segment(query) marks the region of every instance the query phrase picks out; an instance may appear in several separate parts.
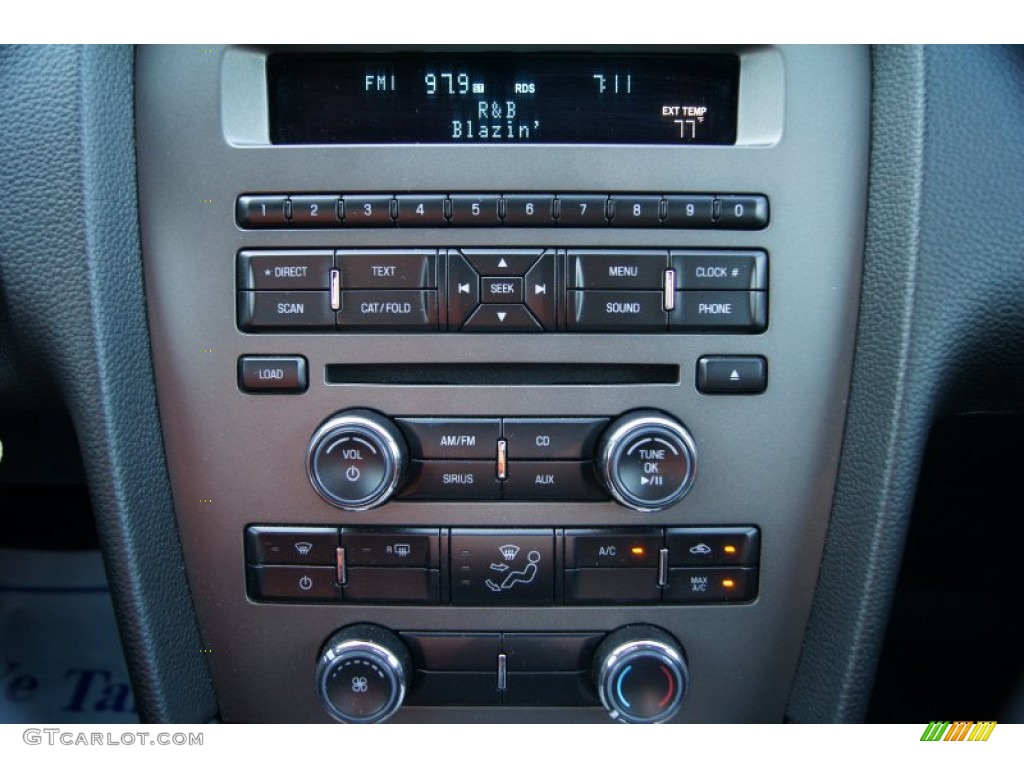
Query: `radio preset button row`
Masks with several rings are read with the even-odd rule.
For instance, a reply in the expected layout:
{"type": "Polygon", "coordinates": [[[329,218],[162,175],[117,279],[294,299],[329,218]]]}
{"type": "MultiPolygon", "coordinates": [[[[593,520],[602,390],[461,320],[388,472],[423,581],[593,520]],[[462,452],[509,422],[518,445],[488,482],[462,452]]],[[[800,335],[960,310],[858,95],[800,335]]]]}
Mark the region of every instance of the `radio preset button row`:
{"type": "Polygon", "coordinates": [[[376,194],[341,195],[328,193],[300,194],[240,195],[236,202],[236,221],[241,228],[378,227],[445,227],[546,226],[583,227],[764,229],[769,223],[769,204],[765,195],[711,194],[634,194],[576,193],[502,194],[491,193],[376,194]]]}

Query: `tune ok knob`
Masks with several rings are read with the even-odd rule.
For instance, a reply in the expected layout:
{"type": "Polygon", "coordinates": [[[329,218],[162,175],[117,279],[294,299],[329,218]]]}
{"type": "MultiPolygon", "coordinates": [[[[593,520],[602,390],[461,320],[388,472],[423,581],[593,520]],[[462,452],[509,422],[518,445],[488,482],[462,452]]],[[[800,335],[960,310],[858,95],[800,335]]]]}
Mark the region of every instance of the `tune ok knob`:
{"type": "Polygon", "coordinates": [[[307,453],[307,469],[309,478],[316,492],[327,502],[344,510],[359,511],[379,506],[389,500],[399,487],[407,468],[407,446],[399,430],[388,418],[369,410],[352,410],[339,413],[328,420],[313,434],[307,453]]]}
{"type": "Polygon", "coordinates": [[[678,713],[688,686],[688,670],[681,647],[669,633],[656,627],[644,625],[622,627],[604,639],[595,652],[593,670],[596,684],[603,704],[612,717],[628,723],[658,723],[668,721],[678,713]]]}
{"type": "Polygon", "coordinates": [[[363,624],[344,628],[329,638],[323,648],[316,670],[317,689],[323,706],[334,719],[346,723],[376,723],[387,719],[397,711],[404,699],[412,666],[411,657],[404,643],[391,631],[375,625],[363,624]]]}
{"type": "Polygon", "coordinates": [[[625,414],[611,423],[602,436],[598,449],[598,467],[609,493],[624,506],[643,511],[660,511],[678,502],[690,489],[696,476],[696,448],[692,436],[678,421],[660,411],[644,410],[625,414]]]}

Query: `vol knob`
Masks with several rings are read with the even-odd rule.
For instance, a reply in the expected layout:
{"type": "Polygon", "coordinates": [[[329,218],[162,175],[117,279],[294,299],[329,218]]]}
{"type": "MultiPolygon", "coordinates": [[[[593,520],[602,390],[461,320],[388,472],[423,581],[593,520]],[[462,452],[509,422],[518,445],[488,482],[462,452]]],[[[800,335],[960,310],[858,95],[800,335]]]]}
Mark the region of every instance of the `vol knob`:
{"type": "Polygon", "coordinates": [[[381,505],[390,499],[402,481],[407,465],[407,448],[403,437],[397,428],[388,418],[369,410],[352,410],[337,414],[324,423],[313,435],[308,449],[307,468],[310,481],[319,495],[330,504],[346,510],[361,511],[381,505]]]}
{"type": "Polygon", "coordinates": [[[334,719],[346,723],[374,723],[384,721],[396,712],[403,702],[407,688],[409,674],[412,667],[410,654],[402,641],[391,631],[378,626],[364,624],[350,626],[338,631],[324,645],[316,670],[317,689],[323,706],[334,719]]]}
{"type": "Polygon", "coordinates": [[[690,490],[696,475],[696,447],[692,436],[678,421],[660,411],[646,410],[624,414],[609,425],[603,434],[598,449],[598,467],[609,493],[624,506],[643,511],[660,511],[678,502],[690,490]]]}
{"type": "Polygon", "coordinates": [[[681,647],[668,632],[652,626],[640,625],[621,628],[610,634],[595,651],[593,672],[602,703],[614,718],[630,723],[658,723],[668,721],[677,714],[682,704],[689,682],[688,671],[681,647]]]}

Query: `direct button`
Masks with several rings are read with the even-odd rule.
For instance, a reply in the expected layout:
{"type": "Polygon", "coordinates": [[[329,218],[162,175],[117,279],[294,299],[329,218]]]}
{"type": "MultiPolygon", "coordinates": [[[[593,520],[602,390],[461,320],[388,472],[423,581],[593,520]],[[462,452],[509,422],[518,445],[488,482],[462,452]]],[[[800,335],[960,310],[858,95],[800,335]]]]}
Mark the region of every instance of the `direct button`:
{"type": "Polygon", "coordinates": [[[495,459],[500,429],[499,419],[465,419],[397,418],[396,422],[408,440],[411,456],[417,459],[495,459]]]}
{"type": "Polygon", "coordinates": [[[308,383],[306,358],[299,356],[279,357],[257,356],[244,356],[239,358],[239,387],[242,391],[250,393],[298,393],[306,391],[308,383]]]}
{"type": "Polygon", "coordinates": [[[333,264],[333,251],[300,251],[243,251],[238,254],[238,286],[240,290],[327,290],[329,286],[329,274],[333,264]]]}

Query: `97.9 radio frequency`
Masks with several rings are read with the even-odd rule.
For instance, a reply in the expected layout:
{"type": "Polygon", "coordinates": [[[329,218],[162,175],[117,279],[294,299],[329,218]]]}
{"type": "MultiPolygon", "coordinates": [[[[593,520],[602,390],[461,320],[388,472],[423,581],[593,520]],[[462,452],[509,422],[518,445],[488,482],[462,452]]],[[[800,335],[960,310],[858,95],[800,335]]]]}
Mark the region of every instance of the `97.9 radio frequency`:
{"type": "Polygon", "coordinates": [[[559,143],[695,145],[735,144],[739,65],[735,55],[707,55],[525,54],[515,55],[466,54],[453,59],[424,54],[395,54],[390,56],[279,54],[268,56],[267,73],[271,141],[275,144],[555,144],[559,143]]]}

